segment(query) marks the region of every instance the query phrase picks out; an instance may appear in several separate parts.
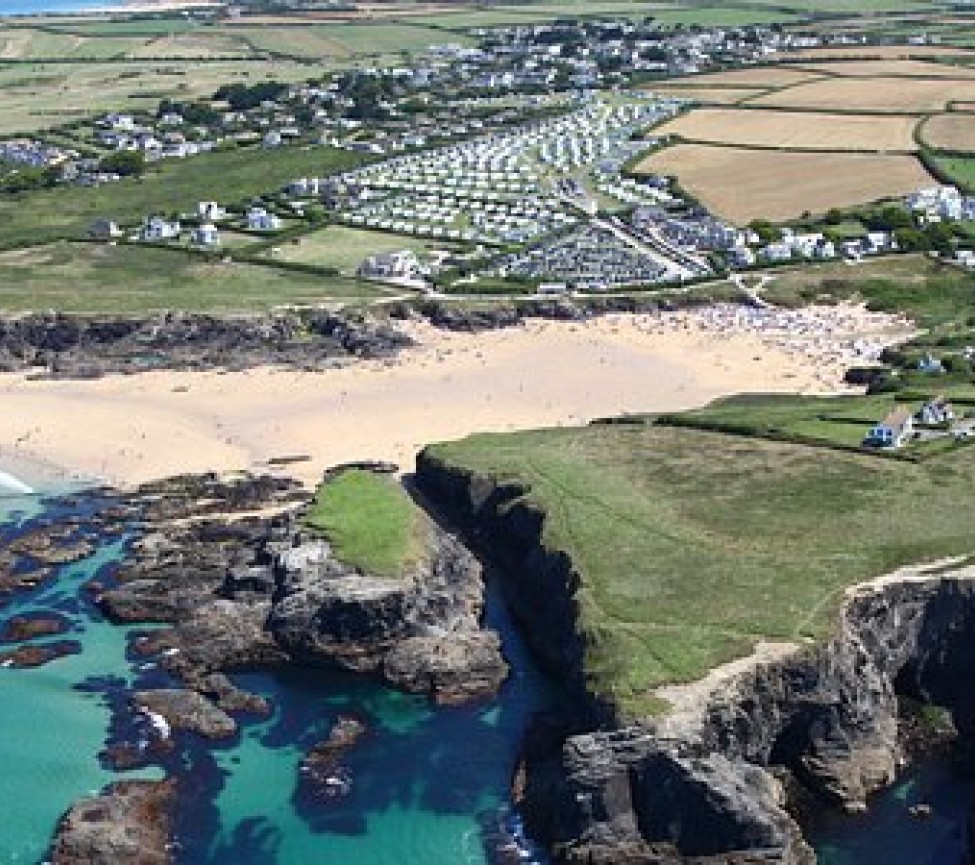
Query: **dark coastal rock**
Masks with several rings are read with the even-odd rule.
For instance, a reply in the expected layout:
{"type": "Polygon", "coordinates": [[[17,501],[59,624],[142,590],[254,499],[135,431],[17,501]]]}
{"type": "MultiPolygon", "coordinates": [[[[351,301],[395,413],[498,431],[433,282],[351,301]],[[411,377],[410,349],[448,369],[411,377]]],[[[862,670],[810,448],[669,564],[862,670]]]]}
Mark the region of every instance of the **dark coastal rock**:
{"type": "Polygon", "coordinates": [[[366,726],[359,719],[343,715],[337,721],[327,738],[310,749],[299,765],[297,796],[309,798],[316,802],[331,801],[346,796],[351,787],[351,775],[341,764],[342,758],[359,741],[366,731],[366,726]]]}
{"type": "Polygon", "coordinates": [[[159,781],[134,780],[113,783],[99,796],[79,800],[60,820],[49,855],[51,865],[169,865],[173,860],[171,839],[174,807],[176,802],[176,784],[175,780],[159,781]]]}
{"type": "Polygon", "coordinates": [[[201,314],[165,313],[143,317],[83,317],[58,313],[27,315],[0,320],[0,369],[15,371],[43,368],[52,377],[89,379],[112,373],[132,373],[160,369],[242,369],[271,364],[286,364],[309,369],[321,369],[346,357],[385,357],[410,344],[410,340],[386,324],[362,316],[333,314],[319,310],[297,310],[247,316],[216,316],[201,314]]]}
{"type": "Polygon", "coordinates": [[[35,614],[15,616],[4,622],[0,628],[0,643],[20,642],[40,637],[62,634],[71,628],[70,621],[61,615],[54,613],[35,613],[35,614]]]}
{"type": "Polygon", "coordinates": [[[236,723],[228,714],[197,692],[184,689],[159,689],[147,691],[137,691],[133,696],[133,701],[138,710],[150,713],[164,719],[171,729],[193,732],[210,739],[220,739],[233,737],[237,730],[236,723]]]}
{"type": "Polygon", "coordinates": [[[361,574],[335,558],[327,542],[315,539],[270,547],[278,589],[267,624],[279,644],[298,660],[335,666],[349,671],[373,674],[402,689],[427,694],[436,701],[454,703],[495,693],[507,674],[497,637],[480,626],[483,586],[479,564],[461,545],[431,524],[429,528],[426,559],[400,580],[361,574]]]}
{"type": "Polygon", "coordinates": [[[526,755],[517,787],[534,833],[556,847],[558,862],[587,863],[683,861],[811,863],[815,859],[786,809],[778,777],[783,774],[819,801],[846,810],[861,810],[871,792],[891,783],[904,756],[897,716],[901,696],[947,707],[962,742],[975,731],[975,694],[969,686],[975,675],[975,568],[959,563],[931,569],[907,569],[849,592],[831,639],[821,644],[788,647],[753,659],[701,685],[667,689],[671,712],[637,725],[624,723],[611,703],[586,693],[582,676],[582,646],[573,603],[579,580],[568,557],[541,544],[542,515],[522,501],[524,490],[446,467],[426,453],[418,459],[417,484],[432,501],[507,564],[504,591],[540,660],[575,694],[578,712],[561,735],[554,731],[546,745],[526,755]],[[597,727],[613,732],[573,734],[572,729],[597,727]]]}
{"type": "Polygon", "coordinates": [[[40,645],[24,645],[12,650],[0,653],[0,668],[22,669],[39,667],[63,657],[81,653],[82,647],[80,642],[73,640],[64,640],[40,645]]]}

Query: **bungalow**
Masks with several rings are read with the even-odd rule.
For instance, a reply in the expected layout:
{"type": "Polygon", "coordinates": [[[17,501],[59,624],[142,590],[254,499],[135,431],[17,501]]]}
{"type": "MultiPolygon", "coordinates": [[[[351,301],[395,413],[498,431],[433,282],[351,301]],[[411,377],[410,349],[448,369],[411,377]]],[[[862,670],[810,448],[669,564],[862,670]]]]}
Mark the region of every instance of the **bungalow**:
{"type": "Polygon", "coordinates": [[[901,447],[909,438],[913,430],[913,416],[908,408],[902,407],[894,410],[881,422],[871,428],[863,441],[863,446],[895,449],[901,447]]]}
{"type": "Polygon", "coordinates": [[[162,217],[154,216],[149,219],[140,231],[141,240],[150,241],[160,241],[174,239],[179,237],[181,230],[181,226],[178,221],[170,222],[162,217]]]}
{"type": "Polygon", "coordinates": [[[282,223],[280,218],[276,214],[270,213],[264,208],[256,207],[252,207],[247,214],[247,225],[250,230],[259,231],[276,231],[280,229],[282,223]]]}
{"type": "Polygon", "coordinates": [[[940,395],[924,403],[915,416],[915,420],[919,423],[935,425],[938,424],[948,423],[956,417],[952,406],[943,395],[940,395]]]}
{"type": "Polygon", "coordinates": [[[192,239],[194,244],[205,247],[213,247],[219,245],[220,241],[218,229],[210,222],[199,225],[193,233],[192,239]]]}

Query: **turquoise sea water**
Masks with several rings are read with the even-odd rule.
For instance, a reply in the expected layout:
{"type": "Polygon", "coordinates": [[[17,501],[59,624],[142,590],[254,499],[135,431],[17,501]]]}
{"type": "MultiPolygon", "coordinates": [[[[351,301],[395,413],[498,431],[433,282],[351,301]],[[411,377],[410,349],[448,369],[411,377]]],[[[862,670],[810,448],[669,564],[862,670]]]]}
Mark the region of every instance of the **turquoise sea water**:
{"type": "Polygon", "coordinates": [[[79,12],[94,9],[103,9],[123,5],[122,0],[0,0],[0,15],[26,15],[49,14],[79,12]]]}
{"type": "MultiPolygon", "coordinates": [[[[496,840],[521,840],[518,820],[508,806],[508,788],[518,746],[531,713],[550,703],[551,689],[531,664],[498,600],[489,603],[490,622],[501,631],[513,674],[499,698],[468,708],[440,708],[355,677],[302,670],[234,676],[240,686],[270,698],[275,710],[269,719],[244,723],[240,739],[215,750],[194,737],[179,738],[180,748],[166,760],[165,769],[181,779],[182,803],[178,818],[179,862],[276,865],[325,862],[361,865],[482,865],[491,861],[496,840]],[[347,797],[323,802],[297,793],[298,765],[304,751],[323,738],[340,715],[353,715],[364,722],[368,731],[342,764],[350,785],[347,797]]],[[[112,705],[124,707],[128,691],[136,681],[159,684],[162,674],[125,656],[130,631],[105,622],[80,589],[92,578],[107,579],[123,550],[122,540],[106,540],[94,557],[61,569],[56,579],[20,595],[0,611],[0,617],[53,609],[72,620],[72,632],[51,639],[78,639],[83,652],[33,670],[0,669],[0,799],[5,817],[0,832],[0,864],[41,861],[59,817],[76,798],[96,791],[121,775],[100,768],[97,756],[109,734],[112,705]]],[[[51,516],[61,505],[42,506],[38,499],[1,497],[0,531],[9,537],[36,516],[51,516]]],[[[64,514],[84,515],[87,504],[82,500],[63,507],[64,514]]],[[[152,768],[126,776],[160,777],[163,770],[152,768]]],[[[539,863],[526,841],[522,861],[539,863]]]]}
{"type": "MultiPolygon", "coordinates": [[[[77,639],[84,644],[84,653],[60,659],[35,670],[0,669],[0,800],[5,818],[0,833],[0,863],[38,862],[46,849],[56,820],[76,797],[101,788],[114,777],[100,767],[96,755],[103,748],[110,712],[100,694],[78,690],[76,686],[94,675],[128,676],[129,668],[125,659],[126,631],[108,624],[78,602],[78,588],[119,555],[118,543],[104,546],[94,558],[62,569],[58,580],[21,597],[2,611],[5,616],[40,610],[56,610],[72,620],[72,632],[46,640],[77,639]]],[[[1,531],[11,532],[21,522],[42,510],[38,499],[7,497],[0,499],[1,531]]],[[[159,775],[154,769],[141,776],[159,775]]]]}

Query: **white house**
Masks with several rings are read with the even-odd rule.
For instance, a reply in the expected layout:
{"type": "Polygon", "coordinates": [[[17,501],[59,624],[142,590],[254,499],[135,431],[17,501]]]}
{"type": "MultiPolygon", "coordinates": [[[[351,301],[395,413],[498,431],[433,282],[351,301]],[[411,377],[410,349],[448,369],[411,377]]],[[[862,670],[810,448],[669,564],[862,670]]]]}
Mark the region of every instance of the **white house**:
{"type": "Polygon", "coordinates": [[[176,239],[180,236],[181,230],[181,226],[178,221],[170,222],[159,216],[154,216],[149,219],[141,229],[140,234],[142,239],[148,241],[160,241],[176,239]]]}
{"type": "Polygon", "coordinates": [[[271,130],[264,135],[263,142],[263,146],[268,149],[280,147],[282,143],[282,134],[276,130],[271,130]]]}
{"type": "Polygon", "coordinates": [[[895,449],[901,447],[910,437],[913,431],[913,416],[908,408],[902,407],[893,411],[881,422],[871,428],[863,442],[864,446],[895,449]]]}
{"type": "Polygon", "coordinates": [[[206,247],[213,247],[219,245],[220,241],[218,229],[212,223],[206,222],[197,227],[193,234],[192,240],[195,245],[206,247]]]}
{"type": "Polygon", "coordinates": [[[410,250],[404,250],[371,256],[363,261],[358,269],[358,275],[370,279],[410,279],[416,277],[420,270],[420,263],[415,253],[410,250]]]}
{"type": "Polygon", "coordinates": [[[278,231],[281,227],[282,221],[276,214],[270,213],[265,208],[253,207],[247,212],[247,222],[249,230],[260,231],[278,231]]]}
{"type": "Polygon", "coordinates": [[[948,401],[943,395],[940,395],[924,403],[914,418],[918,423],[931,424],[938,424],[947,423],[955,419],[954,409],[948,401]]]}
{"type": "Polygon", "coordinates": [[[200,222],[214,222],[226,219],[227,211],[214,201],[201,201],[198,205],[197,211],[200,222]]]}

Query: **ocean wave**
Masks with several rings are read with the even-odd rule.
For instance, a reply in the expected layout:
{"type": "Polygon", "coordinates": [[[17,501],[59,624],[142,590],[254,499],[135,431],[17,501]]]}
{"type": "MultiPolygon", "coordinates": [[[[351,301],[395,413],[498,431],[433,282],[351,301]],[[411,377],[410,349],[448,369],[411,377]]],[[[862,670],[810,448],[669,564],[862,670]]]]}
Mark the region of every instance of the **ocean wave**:
{"type": "Polygon", "coordinates": [[[6,491],[9,491],[18,494],[29,495],[34,493],[33,488],[19,480],[19,479],[10,474],[0,470],[0,494],[6,491]]]}

